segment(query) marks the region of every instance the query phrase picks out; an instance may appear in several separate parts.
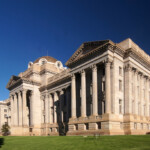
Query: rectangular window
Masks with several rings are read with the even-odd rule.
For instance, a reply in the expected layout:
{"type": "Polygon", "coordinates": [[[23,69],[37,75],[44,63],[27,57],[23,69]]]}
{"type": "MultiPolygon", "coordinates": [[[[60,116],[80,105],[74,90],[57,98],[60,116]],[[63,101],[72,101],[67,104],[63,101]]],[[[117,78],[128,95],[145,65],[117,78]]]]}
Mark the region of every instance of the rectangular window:
{"type": "Polygon", "coordinates": [[[146,114],[146,105],[143,105],[143,111],[145,117],[146,114]]]}
{"type": "Polygon", "coordinates": [[[134,99],[132,102],[132,114],[134,114],[134,99]]]}
{"type": "Polygon", "coordinates": [[[138,98],[139,100],[140,96],[139,86],[137,86],[138,98]]]}
{"type": "Polygon", "coordinates": [[[137,129],[137,123],[134,123],[134,129],[137,129]]]}
{"type": "Polygon", "coordinates": [[[122,114],[122,101],[123,100],[119,99],[119,114],[122,114]]]}
{"type": "Polygon", "coordinates": [[[122,91],[122,80],[119,80],[119,91],[122,91]]]}
{"type": "Polygon", "coordinates": [[[7,109],[4,109],[4,112],[7,112],[7,109]]]}
{"type": "Polygon", "coordinates": [[[122,73],[122,67],[119,67],[119,74],[121,77],[122,73]]]}
{"type": "Polygon", "coordinates": [[[138,115],[140,115],[140,103],[138,103],[138,115]]]}

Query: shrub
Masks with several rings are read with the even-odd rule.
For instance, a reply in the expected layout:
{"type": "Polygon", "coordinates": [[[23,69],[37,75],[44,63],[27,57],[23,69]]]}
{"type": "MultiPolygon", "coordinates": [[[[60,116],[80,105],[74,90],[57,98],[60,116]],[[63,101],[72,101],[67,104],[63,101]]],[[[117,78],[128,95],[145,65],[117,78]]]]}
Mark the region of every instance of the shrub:
{"type": "Polygon", "coordinates": [[[10,134],[10,130],[9,132],[10,127],[9,127],[8,123],[5,123],[2,127],[1,129],[3,137],[4,136],[6,136],[10,134]]]}

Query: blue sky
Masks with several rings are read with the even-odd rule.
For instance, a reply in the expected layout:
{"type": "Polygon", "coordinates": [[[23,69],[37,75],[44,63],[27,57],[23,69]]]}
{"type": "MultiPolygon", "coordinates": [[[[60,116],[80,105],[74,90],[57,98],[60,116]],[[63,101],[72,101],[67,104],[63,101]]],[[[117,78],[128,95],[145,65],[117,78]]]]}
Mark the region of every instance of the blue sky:
{"type": "Polygon", "coordinates": [[[74,52],[83,42],[88,41],[110,39],[115,42],[119,42],[129,37],[149,54],[150,54],[150,1],[148,0],[84,0],[0,0],[0,72],[0,100],[6,99],[9,95],[9,91],[5,88],[12,74],[13,75],[17,75],[27,69],[27,65],[29,61],[33,61],[37,58],[41,56],[47,55],[47,50],[49,55],[65,63],[74,52]]]}

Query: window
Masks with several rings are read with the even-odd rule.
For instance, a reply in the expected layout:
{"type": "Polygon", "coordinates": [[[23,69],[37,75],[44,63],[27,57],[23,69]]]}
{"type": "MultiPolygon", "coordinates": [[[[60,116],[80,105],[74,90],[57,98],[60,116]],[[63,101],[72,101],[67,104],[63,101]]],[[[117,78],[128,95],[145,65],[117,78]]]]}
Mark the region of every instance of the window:
{"type": "Polygon", "coordinates": [[[137,123],[134,123],[134,129],[137,129],[137,123]]]}
{"type": "Polygon", "coordinates": [[[75,130],[78,130],[78,124],[75,124],[75,130]]]}
{"type": "Polygon", "coordinates": [[[138,115],[140,115],[140,101],[138,104],[138,115]]]}
{"type": "Polygon", "coordinates": [[[134,114],[134,99],[132,102],[132,114],[134,114]]]}
{"type": "Polygon", "coordinates": [[[143,123],[141,123],[141,129],[143,129],[143,123]]]}
{"type": "Polygon", "coordinates": [[[97,128],[100,129],[101,129],[101,122],[97,122],[97,128]]]}
{"type": "Polygon", "coordinates": [[[139,100],[140,95],[139,86],[137,86],[138,98],[139,100]]]}
{"type": "Polygon", "coordinates": [[[44,60],[40,63],[43,65],[47,62],[44,60]]]}
{"type": "Polygon", "coordinates": [[[120,122],[120,129],[123,129],[123,124],[124,123],[120,122]]]}
{"type": "Polygon", "coordinates": [[[143,111],[145,117],[146,114],[146,105],[143,105],[143,111]]]}
{"type": "Polygon", "coordinates": [[[52,132],[52,128],[49,128],[49,131],[52,132]]]}
{"type": "Polygon", "coordinates": [[[85,125],[87,131],[88,129],[89,131],[89,126],[87,122],[85,125]]]}
{"type": "Polygon", "coordinates": [[[119,114],[122,114],[122,101],[123,100],[119,99],[119,114]]]}
{"type": "Polygon", "coordinates": [[[145,100],[145,89],[143,89],[143,97],[145,100]]]}
{"type": "Polygon", "coordinates": [[[8,117],[7,116],[7,114],[4,114],[4,118],[8,117]]]}
{"type": "Polygon", "coordinates": [[[119,67],[119,75],[122,75],[122,67],[119,67]]]}
{"type": "Polygon", "coordinates": [[[122,80],[119,80],[119,91],[122,91],[122,80]]]}
{"type": "Polygon", "coordinates": [[[4,109],[4,112],[7,112],[7,109],[4,109]]]}

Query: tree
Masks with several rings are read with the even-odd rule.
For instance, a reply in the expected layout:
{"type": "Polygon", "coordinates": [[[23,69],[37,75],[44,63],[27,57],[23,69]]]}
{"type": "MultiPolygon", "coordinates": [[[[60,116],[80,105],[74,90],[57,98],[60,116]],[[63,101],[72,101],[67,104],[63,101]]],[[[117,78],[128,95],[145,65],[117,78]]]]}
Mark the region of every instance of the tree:
{"type": "Polygon", "coordinates": [[[8,123],[5,123],[2,127],[1,129],[3,136],[6,136],[10,134],[10,130],[9,132],[10,127],[9,127],[8,123]]]}

